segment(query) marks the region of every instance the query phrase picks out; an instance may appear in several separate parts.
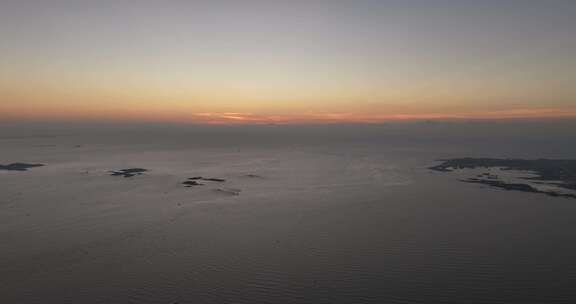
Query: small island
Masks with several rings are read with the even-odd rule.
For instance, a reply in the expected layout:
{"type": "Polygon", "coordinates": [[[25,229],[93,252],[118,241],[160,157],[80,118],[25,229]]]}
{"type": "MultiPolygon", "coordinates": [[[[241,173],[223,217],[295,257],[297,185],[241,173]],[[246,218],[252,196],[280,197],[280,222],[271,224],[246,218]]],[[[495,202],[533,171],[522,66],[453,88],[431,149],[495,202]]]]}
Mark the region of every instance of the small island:
{"type": "Polygon", "coordinates": [[[24,163],[16,162],[18,163],[13,163],[6,165],[0,165],[0,170],[17,171],[27,171],[31,168],[44,166],[44,164],[32,164],[24,163]]]}
{"type": "Polygon", "coordinates": [[[148,171],[147,169],[139,168],[130,168],[128,169],[123,169],[112,171],[110,171],[111,174],[109,175],[114,176],[121,176],[127,178],[133,177],[137,175],[141,175],[148,171]]]}
{"type": "Polygon", "coordinates": [[[224,182],[227,180],[220,178],[209,178],[200,176],[196,176],[194,177],[188,178],[188,180],[183,182],[182,185],[183,183],[186,187],[199,186],[205,185],[204,183],[200,183],[199,181],[218,182],[224,182]]]}
{"type": "Polygon", "coordinates": [[[463,182],[481,184],[493,187],[507,190],[546,194],[550,196],[572,198],[576,199],[576,160],[560,159],[537,159],[533,160],[523,159],[472,158],[457,158],[453,159],[444,159],[440,164],[430,167],[431,170],[442,172],[452,172],[465,169],[480,169],[486,171],[471,177],[460,180],[463,182]],[[516,171],[518,173],[528,173],[530,176],[515,175],[516,171]],[[507,173],[503,177],[500,173],[507,173]]]}
{"type": "Polygon", "coordinates": [[[224,182],[227,180],[220,178],[209,178],[200,176],[196,176],[194,177],[188,178],[188,180],[198,180],[209,181],[220,182],[224,182]]]}
{"type": "Polygon", "coordinates": [[[181,184],[185,185],[185,187],[200,186],[204,185],[204,184],[197,182],[199,181],[193,180],[188,180],[190,181],[185,181],[181,184]]]}

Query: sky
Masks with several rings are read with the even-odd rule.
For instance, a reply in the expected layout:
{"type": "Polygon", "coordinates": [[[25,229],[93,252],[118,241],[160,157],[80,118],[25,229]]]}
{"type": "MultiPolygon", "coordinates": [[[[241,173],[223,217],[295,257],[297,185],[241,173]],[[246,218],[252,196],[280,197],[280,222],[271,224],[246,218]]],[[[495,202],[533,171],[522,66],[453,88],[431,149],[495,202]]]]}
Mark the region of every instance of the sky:
{"type": "Polygon", "coordinates": [[[262,0],[97,0],[0,0],[0,121],[127,121],[224,124],[232,123],[373,123],[400,120],[550,118],[576,118],[576,0],[295,0],[288,1],[262,0]]]}

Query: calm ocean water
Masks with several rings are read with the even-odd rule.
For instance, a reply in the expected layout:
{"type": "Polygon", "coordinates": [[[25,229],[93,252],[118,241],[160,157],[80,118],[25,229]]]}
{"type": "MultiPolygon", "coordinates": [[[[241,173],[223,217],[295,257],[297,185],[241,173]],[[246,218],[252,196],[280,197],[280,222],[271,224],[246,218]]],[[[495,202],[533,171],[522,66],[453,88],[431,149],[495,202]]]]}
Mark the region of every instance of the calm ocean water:
{"type": "Polygon", "coordinates": [[[531,126],[509,127],[496,136],[480,127],[471,128],[468,133],[446,129],[431,131],[429,126],[404,129],[342,129],[336,132],[314,129],[309,132],[253,130],[231,134],[223,129],[209,132],[173,130],[128,131],[124,134],[78,130],[29,129],[17,134],[0,136],[0,163],[21,161],[47,164],[26,172],[0,172],[0,274],[0,302],[5,303],[414,303],[573,303],[576,299],[576,243],[576,200],[485,188],[478,185],[459,183],[458,176],[426,170],[437,158],[469,156],[510,157],[570,157],[576,150],[565,127],[550,127],[543,136],[530,136],[531,126]],[[180,183],[188,177],[199,175],[226,179],[225,183],[185,189],[180,183]],[[109,177],[108,170],[143,166],[151,171],[135,178],[109,177]],[[226,195],[213,190],[223,187],[241,190],[238,196],[226,195]]]}

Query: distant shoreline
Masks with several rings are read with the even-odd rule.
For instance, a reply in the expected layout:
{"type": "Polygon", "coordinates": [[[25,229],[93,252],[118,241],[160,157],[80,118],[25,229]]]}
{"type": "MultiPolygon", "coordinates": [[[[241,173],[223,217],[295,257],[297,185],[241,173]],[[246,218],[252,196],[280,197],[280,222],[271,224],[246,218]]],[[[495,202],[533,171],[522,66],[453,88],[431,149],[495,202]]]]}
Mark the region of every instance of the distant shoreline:
{"type": "Polygon", "coordinates": [[[469,178],[461,179],[461,182],[481,184],[506,190],[518,191],[544,194],[555,197],[563,197],[576,199],[576,160],[564,159],[537,159],[533,160],[523,159],[472,158],[457,158],[453,159],[445,159],[439,164],[428,169],[440,172],[453,172],[457,170],[470,169],[483,169],[488,171],[469,178]],[[514,177],[514,182],[503,180],[501,176],[497,175],[498,171],[522,171],[536,175],[529,177],[514,177]]]}

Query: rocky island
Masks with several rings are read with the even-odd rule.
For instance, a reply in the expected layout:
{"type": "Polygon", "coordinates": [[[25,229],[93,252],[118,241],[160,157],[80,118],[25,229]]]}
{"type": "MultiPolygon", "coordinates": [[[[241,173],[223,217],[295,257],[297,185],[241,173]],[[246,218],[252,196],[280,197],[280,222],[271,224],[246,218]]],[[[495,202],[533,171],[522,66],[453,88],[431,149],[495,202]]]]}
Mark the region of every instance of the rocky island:
{"type": "Polygon", "coordinates": [[[40,167],[45,165],[43,164],[34,164],[22,163],[16,162],[18,163],[13,163],[6,165],[0,165],[0,170],[17,171],[28,171],[29,168],[40,167]]]}
{"type": "Polygon", "coordinates": [[[209,178],[200,176],[196,176],[194,177],[188,178],[186,182],[185,180],[182,184],[186,186],[186,187],[199,186],[206,185],[198,181],[218,182],[224,182],[227,180],[220,178],[209,178]]]}
{"type": "Polygon", "coordinates": [[[114,176],[122,176],[126,178],[133,177],[137,175],[141,175],[148,171],[147,169],[139,168],[130,168],[128,169],[122,169],[114,171],[110,171],[111,174],[109,175],[114,176]]]}
{"type": "Polygon", "coordinates": [[[473,177],[461,179],[462,182],[482,184],[501,189],[545,194],[551,196],[572,198],[576,199],[576,160],[562,159],[537,159],[533,160],[523,159],[472,158],[457,158],[441,160],[441,164],[428,168],[432,170],[442,172],[451,172],[466,169],[474,169],[489,170],[473,177]],[[531,176],[518,176],[513,173],[527,173],[531,176]],[[505,177],[497,173],[508,173],[505,177]]]}

